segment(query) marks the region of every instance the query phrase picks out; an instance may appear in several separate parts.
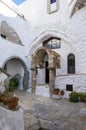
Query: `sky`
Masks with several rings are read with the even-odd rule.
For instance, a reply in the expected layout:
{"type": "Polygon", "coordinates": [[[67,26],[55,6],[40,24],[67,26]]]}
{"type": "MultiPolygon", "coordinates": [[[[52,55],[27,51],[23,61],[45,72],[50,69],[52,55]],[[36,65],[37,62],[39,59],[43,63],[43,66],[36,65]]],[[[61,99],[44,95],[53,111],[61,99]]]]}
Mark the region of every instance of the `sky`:
{"type": "Polygon", "coordinates": [[[26,0],[12,0],[18,5],[25,1],[26,0]]]}

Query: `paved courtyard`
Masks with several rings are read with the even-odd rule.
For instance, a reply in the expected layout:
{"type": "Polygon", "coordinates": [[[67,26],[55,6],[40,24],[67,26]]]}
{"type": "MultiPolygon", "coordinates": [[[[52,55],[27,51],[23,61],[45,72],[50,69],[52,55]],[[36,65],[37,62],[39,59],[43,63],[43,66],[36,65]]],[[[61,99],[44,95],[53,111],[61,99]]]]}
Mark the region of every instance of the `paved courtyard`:
{"type": "Polygon", "coordinates": [[[63,99],[63,98],[59,100],[52,99],[48,97],[46,97],[39,95],[32,94],[29,92],[20,91],[18,92],[17,90],[16,95],[18,95],[20,98],[20,105],[21,107],[24,111],[24,120],[25,130],[86,130],[86,103],[72,103],[67,100],[69,99],[63,99]]]}

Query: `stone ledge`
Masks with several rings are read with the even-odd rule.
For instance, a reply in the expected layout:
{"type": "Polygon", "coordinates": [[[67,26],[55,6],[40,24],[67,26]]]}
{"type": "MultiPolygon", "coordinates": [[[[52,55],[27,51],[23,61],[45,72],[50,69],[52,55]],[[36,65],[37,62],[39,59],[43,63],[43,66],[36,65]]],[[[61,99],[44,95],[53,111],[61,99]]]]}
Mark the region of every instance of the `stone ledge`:
{"type": "Polygon", "coordinates": [[[21,108],[17,111],[11,111],[0,106],[0,130],[19,130],[21,126],[21,130],[24,130],[24,123],[23,112],[21,108]]]}
{"type": "Polygon", "coordinates": [[[62,96],[61,95],[57,95],[53,94],[52,97],[53,99],[57,99],[58,100],[62,99],[62,96]]]}

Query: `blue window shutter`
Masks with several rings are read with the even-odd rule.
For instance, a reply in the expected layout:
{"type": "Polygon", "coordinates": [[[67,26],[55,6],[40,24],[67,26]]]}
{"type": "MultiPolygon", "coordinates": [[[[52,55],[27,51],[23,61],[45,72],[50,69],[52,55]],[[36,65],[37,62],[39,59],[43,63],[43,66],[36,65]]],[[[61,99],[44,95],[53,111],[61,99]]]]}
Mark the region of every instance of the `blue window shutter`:
{"type": "Polygon", "coordinates": [[[56,2],[56,0],[51,0],[51,2],[50,0],[51,4],[56,2]]]}

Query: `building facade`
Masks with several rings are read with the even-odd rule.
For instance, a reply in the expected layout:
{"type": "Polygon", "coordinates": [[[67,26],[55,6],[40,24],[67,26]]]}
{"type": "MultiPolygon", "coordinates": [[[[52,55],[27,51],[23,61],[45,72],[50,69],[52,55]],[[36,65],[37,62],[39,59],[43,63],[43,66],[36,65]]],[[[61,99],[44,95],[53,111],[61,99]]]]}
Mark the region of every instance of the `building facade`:
{"type": "Polygon", "coordinates": [[[14,4],[11,0],[9,0],[9,4],[6,3],[5,0],[0,0],[0,7],[4,6],[0,10],[0,62],[0,66],[3,67],[12,75],[19,73],[21,74],[21,84],[19,89],[27,89],[32,86],[32,92],[35,92],[37,84],[49,84],[50,90],[51,95],[54,88],[58,88],[63,89],[67,91],[86,91],[86,53],[86,0],[32,0],[28,0],[18,6],[14,4]]]}

